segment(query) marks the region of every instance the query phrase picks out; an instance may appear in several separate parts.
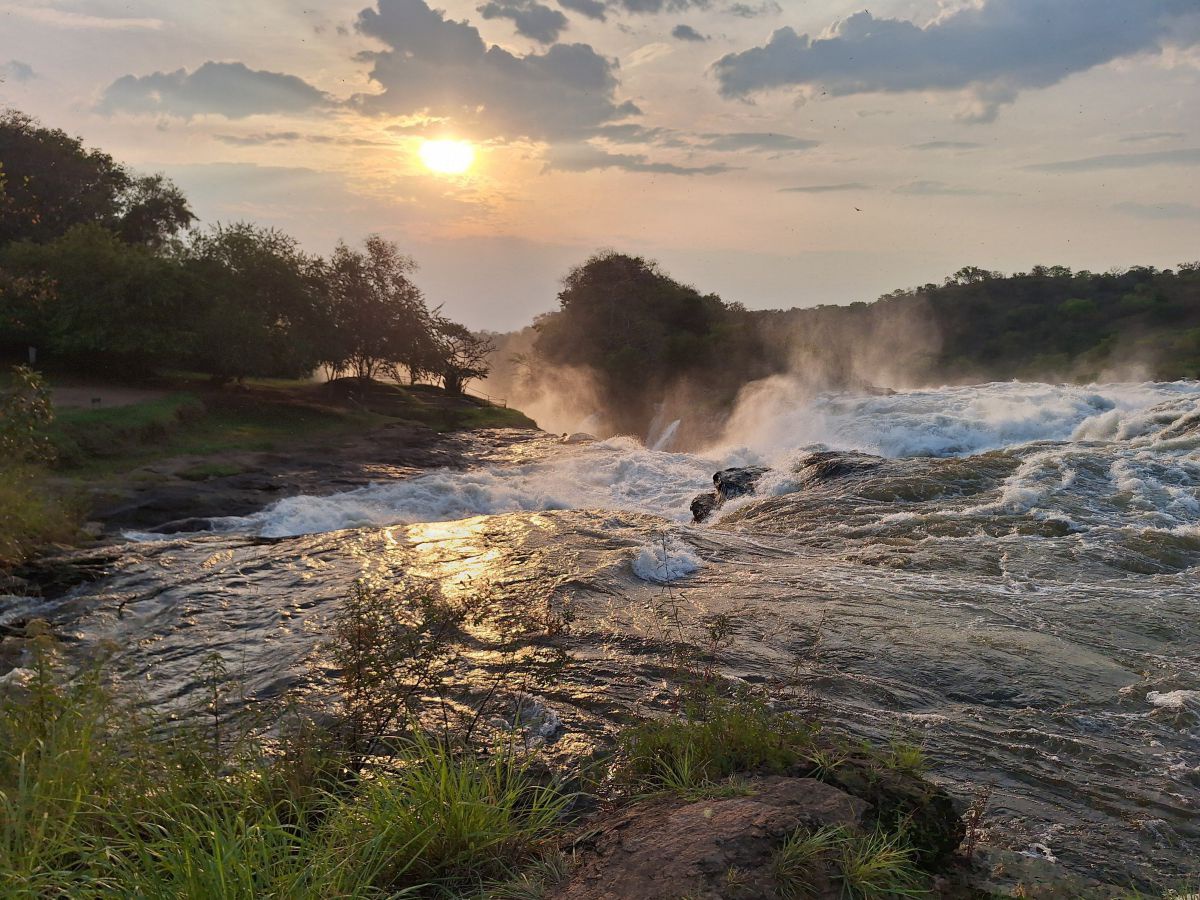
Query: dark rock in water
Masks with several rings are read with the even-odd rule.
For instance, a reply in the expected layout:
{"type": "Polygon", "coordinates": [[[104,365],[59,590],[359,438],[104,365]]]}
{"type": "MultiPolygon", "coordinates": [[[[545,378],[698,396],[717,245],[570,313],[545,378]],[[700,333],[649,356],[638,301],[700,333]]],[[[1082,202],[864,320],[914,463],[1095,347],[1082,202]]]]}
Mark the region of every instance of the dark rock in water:
{"type": "MultiPolygon", "coordinates": [[[[677,897],[701,897],[713,900],[782,896],[771,865],[779,846],[796,830],[829,827],[855,828],[863,824],[869,804],[815,779],[772,776],[751,781],[747,787],[749,795],[696,801],[666,799],[637,805],[605,822],[583,850],[582,859],[567,883],[554,894],[557,900],[659,900],[677,897]]],[[[833,900],[841,895],[837,884],[823,872],[816,871],[808,896],[833,900]]]]}
{"type": "Polygon", "coordinates": [[[706,519],[727,500],[754,493],[756,482],[769,470],[765,467],[753,466],[729,468],[719,471],[713,475],[714,491],[697,495],[689,505],[695,522],[699,523],[706,519]]]}
{"type": "Polygon", "coordinates": [[[703,522],[720,504],[720,499],[714,490],[714,492],[708,492],[697,495],[691,502],[690,507],[694,522],[703,522]]]}
{"type": "Polygon", "coordinates": [[[769,470],[765,467],[752,466],[726,469],[714,474],[713,480],[716,491],[724,501],[748,494],[754,493],[755,486],[761,476],[769,470]]]}
{"type": "Polygon", "coordinates": [[[880,466],[883,460],[878,457],[852,451],[823,451],[809,454],[802,458],[794,468],[806,484],[829,481],[873,470],[880,466]]]}

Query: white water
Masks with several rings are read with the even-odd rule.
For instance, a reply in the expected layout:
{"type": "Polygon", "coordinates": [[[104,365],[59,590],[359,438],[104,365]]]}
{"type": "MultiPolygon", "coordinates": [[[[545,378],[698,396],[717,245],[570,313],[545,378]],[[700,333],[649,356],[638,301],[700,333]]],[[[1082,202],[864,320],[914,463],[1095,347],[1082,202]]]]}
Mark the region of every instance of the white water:
{"type": "MultiPolygon", "coordinates": [[[[710,489],[712,472],[730,465],[766,464],[776,469],[760,487],[760,493],[786,493],[797,487],[789,478],[792,457],[816,448],[856,450],[887,457],[962,456],[1037,442],[1058,442],[1027,457],[996,499],[973,509],[979,514],[1016,513],[1049,514],[1056,492],[1073,490],[1080,468],[1106,467],[1113,501],[1150,526],[1194,532],[1200,519],[1198,430],[1177,427],[1200,413],[1200,382],[1072,386],[1011,382],[908,391],[885,396],[830,393],[807,399],[777,391],[754,409],[740,409],[735,419],[755,429],[740,436],[741,446],[715,447],[701,454],[663,452],[626,437],[574,446],[533,462],[506,463],[463,471],[440,470],[411,479],[383,483],[333,495],[289,497],[254,515],[213,520],[214,530],[248,532],[274,537],[321,532],[360,526],[439,521],[519,511],[595,508],[645,512],[679,522],[689,521],[688,503],[698,493],[710,489]]],[[[669,423],[655,444],[667,446],[679,423],[669,423]]]]}

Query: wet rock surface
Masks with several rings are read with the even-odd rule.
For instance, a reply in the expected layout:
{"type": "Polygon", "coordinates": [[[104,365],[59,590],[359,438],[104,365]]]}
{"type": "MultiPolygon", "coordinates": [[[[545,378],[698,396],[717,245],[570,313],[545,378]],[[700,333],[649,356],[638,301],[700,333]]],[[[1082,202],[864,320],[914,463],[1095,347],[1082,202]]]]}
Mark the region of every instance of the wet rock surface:
{"type": "MultiPolygon", "coordinates": [[[[798,828],[857,827],[864,821],[867,803],[815,779],[774,776],[750,781],[747,796],[697,800],[657,800],[635,806],[606,823],[582,848],[582,863],[554,896],[559,900],[658,900],[669,897],[691,897],[709,900],[778,896],[771,863],[780,845],[798,828]]],[[[841,896],[833,884],[814,883],[812,897],[833,898],[841,896]]]]}

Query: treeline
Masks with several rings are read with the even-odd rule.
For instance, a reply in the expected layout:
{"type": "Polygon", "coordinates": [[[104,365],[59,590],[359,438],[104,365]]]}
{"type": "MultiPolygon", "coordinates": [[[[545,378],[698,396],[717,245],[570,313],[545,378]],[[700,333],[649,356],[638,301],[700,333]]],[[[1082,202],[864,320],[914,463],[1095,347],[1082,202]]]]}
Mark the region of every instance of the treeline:
{"type": "Polygon", "coordinates": [[[334,375],[435,380],[458,393],[469,379],[485,376],[491,344],[430,306],[411,278],[416,265],[393,244],[373,235],[357,248],[341,243],[327,259],[304,252],[292,236],[247,222],[193,230],[196,220],[182,191],[162,176],[137,176],[108,155],[59,130],[47,128],[18,111],[0,112],[0,350],[22,358],[30,346],[58,368],[91,374],[142,375],[166,368],[199,370],[222,382],[253,376],[304,377],[323,365],[334,375]]]}
{"type": "Polygon", "coordinates": [[[672,419],[683,419],[679,445],[696,445],[713,436],[747,383],[787,373],[814,389],[891,387],[1018,378],[1081,382],[1123,378],[1200,378],[1200,262],[1185,263],[1170,271],[1145,266],[1099,274],[1048,265],[1008,276],[974,267],[962,268],[942,282],[890,293],[870,304],[753,311],[675,281],[646,259],[609,252],[595,256],[566,276],[557,311],[539,318],[531,329],[505,338],[499,374],[517,382],[515,392],[531,399],[565,389],[576,392],[578,404],[598,412],[597,431],[647,436],[672,419]]]}

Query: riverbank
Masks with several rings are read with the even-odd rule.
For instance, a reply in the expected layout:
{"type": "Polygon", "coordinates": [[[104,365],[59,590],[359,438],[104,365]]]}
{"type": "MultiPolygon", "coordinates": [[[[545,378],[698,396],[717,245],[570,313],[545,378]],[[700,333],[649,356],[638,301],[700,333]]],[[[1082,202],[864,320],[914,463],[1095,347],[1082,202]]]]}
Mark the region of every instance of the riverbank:
{"type": "Polygon", "coordinates": [[[177,374],[134,386],[74,380],[50,384],[58,412],[49,434],[54,459],[49,465],[12,468],[0,477],[6,512],[0,523],[0,565],[17,566],[47,550],[91,542],[120,530],[165,528],[169,532],[199,530],[205,517],[248,514],[289,495],[330,493],[428,468],[461,466],[468,451],[459,435],[471,431],[536,429],[536,424],[519,412],[467,395],[451,395],[433,386],[260,380],[233,387],[217,387],[202,379],[177,374]]]}

